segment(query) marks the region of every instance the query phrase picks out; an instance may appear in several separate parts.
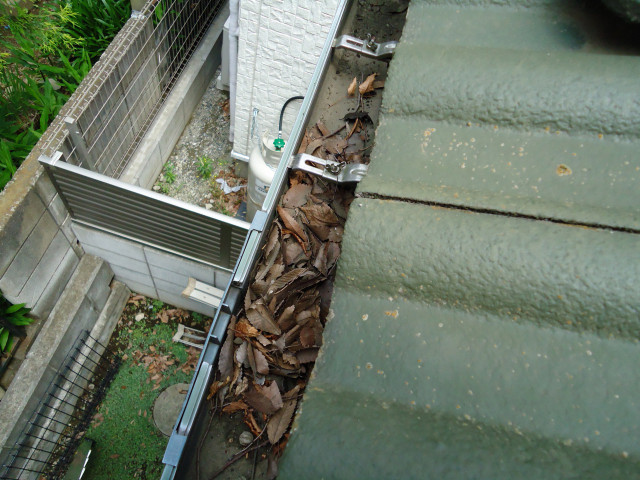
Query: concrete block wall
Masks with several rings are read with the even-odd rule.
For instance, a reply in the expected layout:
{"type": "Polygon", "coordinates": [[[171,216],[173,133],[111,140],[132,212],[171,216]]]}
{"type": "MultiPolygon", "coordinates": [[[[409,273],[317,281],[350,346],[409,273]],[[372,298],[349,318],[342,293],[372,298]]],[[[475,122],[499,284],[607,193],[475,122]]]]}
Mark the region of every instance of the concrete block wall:
{"type": "Polygon", "coordinates": [[[199,46],[182,73],[157,116],[137,148],[120,178],[124,182],[150,189],[161,171],[213,77],[220,62],[222,45],[222,31],[226,15],[224,10],[213,22],[199,46]]]}
{"type": "Polygon", "coordinates": [[[44,318],[48,316],[83,255],[83,251],[70,227],[70,218],[63,203],[46,174],[40,169],[33,177],[25,179],[22,171],[0,197],[0,288],[7,299],[14,303],[26,303],[37,317],[44,318]]]}
{"type": "MultiPolygon", "coordinates": [[[[239,22],[240,29],[238,51],[234,151],[248,156],[253,146],[250,136],[252,113],[254,107],[259,109],[258,120],[259,136],[266,130],[276,134],[280,111],[285,101],[292,96],[305,94],[334,16],[339,0],[241,0],[239,22]]],[[[296,101],[287,107],[283,124],[283,132],[286,139],[294,122],[301,103],[296,101]]]]}
{"type": "MultiPolygon", "coordinates": [[[[113,329],[129,296],[129,290],[123,285],[112,281],[113,273],[107,264],[101,259],[86,254],[78,265],[30,350],[23,362],[0,405],[0,465],[4,463],[19,437],[25,425],[41,402],[51,382],[62,365],[69,351],[83,330],[90,331],[91,336],[106,345],[113,329]]],[[[95,350],[101,350],[100,346],[94,345],[95,350]]]]}
{"type": "Polygon", "coordinates": [[[182,291],[186,288],[189,277],[224,290],[230,279],[232,272],[174,254],[84,225],[73,223],[72,228],[82,244],[86,252],[101,258],[108,262],[115,275],[115,279],[125,284],[134,292],[158,299],[175,306],[210,316],[216,312],[214,308],[182,296],[182,291]]]}

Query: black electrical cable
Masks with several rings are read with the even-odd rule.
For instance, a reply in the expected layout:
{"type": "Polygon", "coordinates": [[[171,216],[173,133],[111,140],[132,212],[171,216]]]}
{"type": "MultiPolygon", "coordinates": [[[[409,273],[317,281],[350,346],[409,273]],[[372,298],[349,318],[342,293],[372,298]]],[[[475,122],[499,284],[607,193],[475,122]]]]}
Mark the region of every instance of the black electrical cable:
{"type": "Polygon", "coordinates": [[[303,100],[305,96],[296,96],[289,98],[284,104],[281,110],[279,121],[278,136],[281,138],[282,129],[284,112],[287,106],[291,101],[298,100],[303,100]]]}

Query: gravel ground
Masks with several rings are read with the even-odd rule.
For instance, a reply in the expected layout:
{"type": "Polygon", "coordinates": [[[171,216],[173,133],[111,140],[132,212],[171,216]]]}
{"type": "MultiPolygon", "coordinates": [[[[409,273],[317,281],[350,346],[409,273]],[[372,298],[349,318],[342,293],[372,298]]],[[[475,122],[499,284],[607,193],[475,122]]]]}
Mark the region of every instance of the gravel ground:
{"type": "Polygon", "coordinates": [[[238,179],[233,172],[233,162],[230,156],[232,145],[228,140],[229,135],[228,92],[216,89],[217,72],[204,94],[199,105],[194,112],[153,188],[154,190],[180,200],[231,215],[235,215],[236,204],[243,200],[245,189],[241,190],[239,194],[228,196],[224,195],[215,181],[216,178],[223,178],[231,184],[245,183],[244,179],[238,179]],[[197,172],[198,161],[204,157],[211,167],[211,175],[206,179],[197,172]]]}

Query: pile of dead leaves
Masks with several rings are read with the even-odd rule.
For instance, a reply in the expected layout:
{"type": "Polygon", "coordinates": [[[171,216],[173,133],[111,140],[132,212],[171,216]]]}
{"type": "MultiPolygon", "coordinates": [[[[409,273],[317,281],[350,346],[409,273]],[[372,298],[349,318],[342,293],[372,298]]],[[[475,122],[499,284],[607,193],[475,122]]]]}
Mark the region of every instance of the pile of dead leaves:
{"type": "MultiPolygon", "coordinates": [[[[277,217],[270,231],[244,300],[244,307],[229,323],[226,339],[220,353],[217,376],[210,389],[209,396],[227,414],[242,412],[246,424],[258,440],[265,432],[275,457],[281,453],[288,438],[287,432],[321,345],[333,287],[333,280],[348,209],[353,197],[353,188],[341,186],[299,171],[291,173],[289,180],[290,187],[277,206],[277,217]]],[[[326,140],[331,135],[322,135],[322,130],[315,127],[326,140]]]]}

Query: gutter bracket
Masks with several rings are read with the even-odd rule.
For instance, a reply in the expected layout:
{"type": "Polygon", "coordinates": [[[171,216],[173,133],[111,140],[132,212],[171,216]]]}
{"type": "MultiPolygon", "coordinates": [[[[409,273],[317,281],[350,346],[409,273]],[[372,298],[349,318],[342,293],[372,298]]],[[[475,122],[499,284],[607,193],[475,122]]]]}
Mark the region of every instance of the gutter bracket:
{"type": "Polygon", "coordinates": [[[381,43],[376,43],[374,38],[369,33],[366,40],[362,40],[356,37],[348,35],[343,35],[336,38],[333,43],[333,48],[336,49],[342,48],[356,52],[363,56],[379,60],[390,60],[394,52],[398,42],[396,41],[392,41],[381,43]]]}
{"type": "Polygon", "coordinates": [[[332,160],[327,160],[307,154],[303,153],[301,154],[293,155],[290,167],[294,170],[301,170],[311,174],[323,176],[321,177],[337,183],[358,183],[365,177],[368,171],[368,165],[364,164],[339,162],[332,160]],[[316,165],[321,166],[325,168],[318,168],[316,165]]]}

